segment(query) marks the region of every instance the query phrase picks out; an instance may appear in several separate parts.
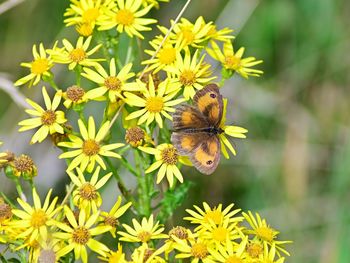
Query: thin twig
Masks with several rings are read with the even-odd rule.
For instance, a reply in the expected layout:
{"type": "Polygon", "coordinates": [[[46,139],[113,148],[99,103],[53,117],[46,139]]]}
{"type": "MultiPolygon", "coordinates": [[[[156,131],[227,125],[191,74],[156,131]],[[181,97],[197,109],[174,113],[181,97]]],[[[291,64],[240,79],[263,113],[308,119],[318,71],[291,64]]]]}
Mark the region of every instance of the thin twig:
{"type": "MultiPolygon", "coordinates": [[[[192,0],[187,0],[187,1],[183,7],[174,21],[174,22],[169,29],[161,42],[157,49],[153,55],[150,60],[153,60],[159,52],[161,48],[170,34],[180,18],[181,18],[183,14],[187,8],[191,1],[192,0]]],[[[145,73],[149,66],[148,64],[143,70],[139,78],[141,79],[142,77],[145,73]]]]}
{"type": "Polygon", "coordinates": [[[16,105],[25,109],[28,108],[29,104],[25,101],[25,98],[18,90],[13,84],[12,81],[11,81],[4,76],[0,75],[0,89],[2,90],[9,95],[16,104],[16,105]]]}
{"type": "MultiPolygon", "coordinates": [[[[159,52],[161,48],[170,34],[177,23],[187,8],[191,1],[192,0],[187,0],[187,1],[175,19],[174,22],[169,29],[164,37],[162,41],[155,52],[151,58],[151,60],[155,58],[155,57],[159,52]]],[[[109,130],[112,127],[118,116],[122,108],[124,107],[125,103],[126,102],[124,102],[114,116],[111,121],[109,126],[109,130]]],[[[148,67],[148,65],[147,65],[140,74],[139,79],[141,79],[145,73],[148,67]]]]}
{"type": "Polygon", "coordinates": [[[4,13],[17,5],[25,1],[26,0],[9,0],[1,4],[0,5],[0,16],[3,12],[4,13]]]}

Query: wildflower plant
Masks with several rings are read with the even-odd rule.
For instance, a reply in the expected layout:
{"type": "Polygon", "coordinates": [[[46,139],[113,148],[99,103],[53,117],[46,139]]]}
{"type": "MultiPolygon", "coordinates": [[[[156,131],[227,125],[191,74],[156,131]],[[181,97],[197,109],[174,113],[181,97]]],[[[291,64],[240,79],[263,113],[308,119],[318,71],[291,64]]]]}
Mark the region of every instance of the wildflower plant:
{"type": "MultiPolygon", "coordinates": [[[[60,152],[59,158],[66,161],[65,170],[69,181],[64,198],[50,197],[59,190],[49,190],[44,202],[38,193],[35,178],[38,172],[33,160],[27,155],[16,156],[10,152],[0,152],[0,167],[16,186],[18,194],[17,204],[4,195],[0,200],[0,240],[12,253],[1,254],[1,262],[14,262],[13,255],[21,262],[95,262],[97,257],[104,262],[138,263],[181,262],[284,262],[284,257],[289,254],[285,247],[289,241],[278,240],[279,232],[269,226],[259,214],[243,213],[232,204],[226,207],[221,204],[212,207],[203,201],[203,207],[195,205],[193,210],[187,208],[183,223],[169,228],[164,225],[185,199],[192,184],[190,174],[184,174],[183,165],[193,166],[187,156],[181,156],[171,141],[171,125],[176,107],[182,103],[191,104],[196,92],[212,82],[224,89],[224,82],[238,73],[244,78],[261,76],[262,71],[254,67],[263,61],[251,57],[243,58],[244,48],[234,49],[234,36],[229,28],[218,29],[214,22],[206,22],[202,16],[192,22],[184,18],[180,18],[187,5],[182,9],[177,19],[170,21],[170,29],[158,24],[150,14],[151,9],[160,9],[166,0],[70,0],[70,5],[64,14],[64,24],[74,30],[75,36],[71,39],[58,40],[52,45],[40,43],[33,46],[33,62],[20,64],[30,70],[27,76],[20,78],[15,84],[41,89],[45,104],[27,99],[30,108],[25,111],[31,117],[19,122],[19,132],[32,132],[31,144],[40,143],[51,138],[53,144],[60,152]],[[105,210],[102,192],[106,185],[111,185],[120,192],[109,199],[117,201],[105,210]],[[68,87],[64,87],[58,75],[51,70],[59,65],[67,76],[71,75],[76,80],[68,87]],[[221,74],[214,74],[206,58],[210,56],[219,61],[222,68],[221,74]],[[126,172],[126,176],[136,178],[137,186],[133,190],[121,175],[126,172]],[[27,181],[33,190],[28,201],[22,187],[27,181]],[[147,42],[145,32],[158,29],[158,34],[147,42]],[[101,104],[93,112],[86,110],[94,104],[101,104]],[[140,48],[140,40],[145,49],[140,48]]],[[[230,106],[224,97],[223,115],[217,128],[222,131],[219,137],[221,153],[227,158],[237,153],[227,136],[245,139],[247,130],[239,126],[227,125],[226,114],[230,106]]]]}

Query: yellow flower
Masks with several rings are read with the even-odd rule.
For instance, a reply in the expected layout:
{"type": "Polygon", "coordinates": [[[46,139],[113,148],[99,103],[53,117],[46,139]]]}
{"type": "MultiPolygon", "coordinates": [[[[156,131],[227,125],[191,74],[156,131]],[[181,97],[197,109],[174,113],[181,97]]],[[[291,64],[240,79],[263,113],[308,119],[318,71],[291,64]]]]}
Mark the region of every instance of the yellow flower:
{"type": "Polygon", "coordinates": [[[79,24],[88,23],[93,26],[99,19],[103,13],[107,10],[111,9],[116,6],[113,0],[102,1],[100,0],[82,0],[78,1],[74,0],[71,0],[72,3],[63,16],[69,17],[64,20],[64,24],[65,22],[67,27],[68,26],[79,24]]]}
{"type": "Polygon", "coordinates": [[[154,19],[143,18],[150,10],[153,6],[149,6],[145,8],[142,7],[142,0],[117,0],[118,6],[110,10],[106,10],[105,14],[101,16],[101,20],[98,23],[99,27],[98,30],[108,30],[112,28],[116,27],[117,31],[121,33],[125,31],[130,37],[136,36],[142,39],[144,38],[140,32],[141,31],[149,31],[152,29],[146,25],[158,22],[154,19]]]}
{"type": "Polygon", "coordinates": [[[164,250],[165,254],[166,255],[167,255],[175,249],[174,245],[175,247],[176,242],[173,237],[174,236],[181,240],[187,240],[191,239],[194,240],[196,236],[196,234],[192,234],[191,230],[181,226],[176,226],[171,229],[168,234],[170,236],[169,237],[165,242],[165,243],[162,248],[164,250]]]}
{"type": "Polygon", "coordinates": [[[180,160],[183,163],[187,163],[185,158],[178,155],[178,153],[176,149],[173,145],[164,143],[159,145],[155,148],[147,147],[139,147],[139,149],[149,154],[154,155],[156,160],[146,171],[146,173],[150,173],[159,168],[157,175],[157,179],[156,183],[159,184],[166,175],[167,179],[169,183],[170,187],[172,187],[174,182],[174,177],[176,177],[179,182],[183,183],[183,177],[177,165],[180,160]]]}
{"type": "Polygon", "coordinates": [[[130,263],[165,263],[169,261],[166,261],[158,255],[162,253],[162,249],[158,249],[156,250],[148,246],[147,243],[143,243],[142,245],[134,250],[131,256],[132,260],[130,263]]]}
{"type": "Polygon", "coordinates": [[[13,215],[12,211],[11,210],[11,206],[4,201],[3,198],[0,197],[0,226],[3,231],[5,225],[10,221],[13,215]]]}
{"type": "Polygon", "coordinates": [[[210,66],[209,64],[203,64],[204,55],[197,62],[198,56],[198,49],[195,53],[192,58],[190,53],[186,51],[184,59],[179,52],[177,55],[175,64],[171,66],[166,66],[164,69],[168,74],[176,89],[180,89],[183,88],[183,94],[186,100],[194,97],[196,90],[200,90],[207,84],[211,81],[217,77],[208,77],[208,73],[210,66]]]}
{"type": "Polygon", "coordinates": [[[260,256],[258,261],[256,262],[261,263],[284,263],[285,258],[278,255],[278,251],[276,249],[275,244],[273,244],[270,249],[269,249],[267,245],[264,246],[264,251],[263,256],[260,256]],[[278,258],[279,259],[275,260],[276,256],[276,252],[278,258]]]}
{"type": "Polygon", "coordinates": [[[241,230],[238,228],[237,223],[238,221],[234,222],[230,222],[229,218],[227,218],[221,222],[223,223],[217,225],[212,219],[209,223],[203,225],[203,228],[200,228],[198,232],[199,236],[209,244],[209,245],[217,250],[221,248],[226,247],[227,243],[230,243],[235,240],[242,236],[241,230]]]}
{"type": "Polygon", "coordinates": [[[30,115],[35,117],[33,118],[24,120],[18,123],[21,127],[18,131],[24,131],[36,128],[41,126],[37,132],[33,136],[31,140],[31,144],[38,142],[42,142],[46,138],[48,134],[52,134],[57,133],[63,134],[64,130],[62,126],[66,121],[63,111],[56,111],[60,103],[62,96],[62,91],[57,91],[51,103],[51,101],[45,87],[43,87],[42,92],[44,99],[46,110],[45,110],[39,105],[30,99],[26,99],[27,103],[34,109],[27,109],[26,112],[30,115]]]}
{"type": "Polygon", "coordinates": [[[50,77],[52,73],[50,71],[54,64],[52,58],[51,60],[51,56],[47,56],[46,52],[42,43],[40,43],[39,47],[39,51],[38,53],[36,45],[33,45],[32,51],[34,59],[32,62],[26,63],[21,63],[21,66],[25,67],[30,68],[31,73],[28,75],[18,80],[14,83],[15,86],[19,86],[24,84],[30,81],[29,87],[37,84],[43,76],[50,77]]]}
{"type": "Polygon", "coordinates": [[[125,259],[125,255],[122,250],[122,245],[118,243],[118,249],[117,251],[113,251],[111,250],[107,253],[105,257],[97,257],[100,259],[107,262],[112,263],[127,263],[127,261],[125,259]]]}
{"type": "Polygon", "coordinates": [[[117,158],[121,158],[120,154],[110,151],[125,145],[121,143],[107,144],[109,145],[102,145],[102,142],[105,136],[109,131],[109,126],[110,122],[108,121],[104,123],[96,134],[95,122],[91,115],[88,120],[88,126],[87,128],[81,119],[78,120],[78,124],[80,132],[82,138],[74,135],[69,135],[70,142],[62,142],[58,143],[58,146],[66,147],[75,149],[75,150],[66,152],[61,154],[58,158],[71,158],[75,157],[69,165],[67,169],[69,171],[79,166],[80,165],[81,172],[85,172],[85,168],[89,173],[94,169],[96,161],[105,171],[106,167],[105,164],[101,156],[104,156],[117,158]]]}
{"type": "Polygon", "coordinates": [[[212,24],[211,23],[209,32],[207,34],[208,38],[212,40],[223,41],[228,41],[235,38],[233,35],[229,35],[233,32],[233,30],[228,28],[224,28],[220,30],[218,30],[216,29],[216,25],[212,24]]]}
{"type": "Polygon", "coordinates": [[[225,247],[217,250],[218,249],[209,248],[209,251],[213,259],[215,259],[215,262],[226,263],[236,263],[251,262],[255,262],[253,261],[247,261],[247,255],[245,252],[248,237],[244,237],[244,239],[238,244],[234,242],[227,242],[225,247]]]}
{"type": "Polygon", "coordinates": [[[178,91],[176,90],[168,94],[166,92],[169,86],[168,80],[164,81],[158,85],[158,89],[156,90],[153,80],[151,76],[149,76],[149,81],[148,90],[143,91],[143,97],[139,97],[139,96],[129,92],[125,92],[124,95],[126,97],[125,102],[132,106],[141,107],[142,109],[133,112],[126,117],[126,120],[129,120],[140,117],[138,121],[137,125],[142,125],[145,121],[147,126],[155,120],[161,129],[163,125],[162,115],[172,121],[172,118],[168,112],[173,112],[176,110],[172,107],[184,101],[184,99],[177,99],[173,100],[178,91]]]}
{"type": "Polygon", "coordinates": [[[245,233],[249,235],[254,235],[259,241],[263,243],[264,247],[267,245],[271,246],[270,247],[274,246],[277,250],[277,254],[279,255],[279,251],[280,251],[289,256],[289,253],[283,247],[284,243],[285,244],[291,243],[291,241],[283,241],[275,240],[279,232],[270,227],[267,223],[265,219],[261,219],[260,215],[256,212],[256,219],[254,216],[249,210],[247,214],[243,212],[242,214],[247,221],[251,227],[253,229],[247,229],[243,231],[245,233]]]}
{"type": "Polygon", "coordinates": [[[52,55],[53,62],[64,64],[69,64],[68,69],[72,70],[78,65],[90,67],[91,66],[98,66],[98,61],[102,61],[105,59],[93,59],[88,57],[97,51],[103,44],[99,44],[89,51],[88,51],[92,38],[91,36],[84,41],[84,37],[79,37],[75,48],[67,39],[63,39],[62,44],[63,42],[64,48],[55,48],[51,50],[48,50],[48,53],[52,55]]]}
{"type": "Polygon", "coordinates": [[[165,41],[158,53],[156,54],[156,52],[158,49],[163,39],[163,37],[158,37],[151,41],[149,42],[152,47],[155,50],[145,50],[145,53],[149,54],[152,58],[155,54],[157,55],[152,59],[145,60],[141,64],[145,65],[149,65],[147,69],[147,71],[153,71],[153,73],[157,73],[159,71],[163,69],[167,66],[174,66],[176,61],[177,54],[179,54],[181,50],[180,46],[180,42],[176,42],[175,45],[171,43],[169,42],[171,41],[165,41]]]}
{"type": "Polygon", "coordinates": [[[264,61],[260,60],[257,60],[253,57],[242,58],[245,49],[242,46],[236,53],[234,50],[231,41],[225,41],[223,45],[223,53],[215,42],[211,42],[213,48],[207,48],[208,54],[220,62],[225,69],[231,71],[235,71],[241,75],[242,77],[247,78],[250,76],[255,76],[257,77],[264,73],[263,71],[250,68],[256,65],[260,64],[264,61]]]}
{"type": "Polygon", "coordinates": [[[241,209],[236,209],[232,211],[231,212],[231,208],[235,205],[233,204],[228,205],[223,211],[222,208],[222,204],[219,204],[218,207],[210,208],[210,206],[205,202],[203,202],[203,204],[204,210],[203,210],[199,207],[195,205],[194,204],[194,208],[198,211],[189,210],[191,209],[186,209],[186,212],[190,214],[192,216],[188,217],[186,217],[183,219],[191,221],[192,224],[199,224],[198,229],[202,228],[206,225],[212,222],[217,225],[221,225],[224,221],[228,220],[230,223],[233,222],[238,222],[242,221],[242,217],[238,217],[234,215],[241,211],[241,209]]]}
{"type": "MultiPolygon", "coordinates": [[[[9,160],[6,159],[7,155],[7,153],[5,152],[0,152],[0,165],[5,163],[9,160]]],[[[0,141],[0,146],[4,143],[0,141]]]]}
{"type": "Polygon", "coordinates": [[[208,263],[212,263],[216,262],[212,260],[209,253],[209,248],[207,243],[206,243],[202,240],[198,238],[193,240],[189,240],[189,241],[178,239],[177,237],[173,236],[173,237],[176,242],[176,244],[174,244],[175,249],[179,251],[178,255],[177,253],[175,257],[175,258],[180,259],[187,258],[191,258],[191,263],[196,263],[201,262],[208,263]]]}
{"type": "Polygon", "coordinates": [[[136,219],[132,219],[133,226],[134,228],[131,227],[125,224],[123,224],[123,226],[127,232],[119,231],[118,230],[118,234],[122,236],[119,240],[127,242],[139,242],[146,243],[151,240],[154,239],[160,239],[169,237],[167,235],[162,233],[164,231],[164,227],[161,226],[158,221],[154,224],[154,222],[153,215],[152,214],[148,220],[144,216],[140,224],[136,219]]]}
{"type": "Polygon", "coordinates": [[[72,172],[68,170],[68,174],[72,181],[78,188],[73,192],[73,203],[80,209],[86,209],[87,215],[91,210],[95,213],[102,204],[102,199],[98,191],[109,179],[112,175],[111,172],[103,176],[98,182],[99,171],[100,173],[100,167],[97,167],[94,172],[90,180],[91,181],[86,181],[83,173],[78,167],[77,169],[78,177],[72,172]]]}
{"type": "MultiPolygon", "coordinates": [[[[210,31],[212,22],[206,24],[202,16],[199,16],[194,24],[190,22],[185,18],[181,18],[180,22],[175,25],[171,34],[170,32],[169,38],[175,42],[181,42],[180,47],[185,47],[187,51],[189,46],[197,48],[201,48],[204,46],[200,45],[207,40],[209,31],[210,31]]],[[[164,27],[159,26],[158,27],[164,35],[167,33],[168,29],[164,27]]],[[[175,22],[171,19],[172,26],[175,22]]]]}
{"type": "Polygon", "coordinates": [[[85,91],[82,87],[75,85],[68,87],[66,91],[64,93],[63,91],[62,97],[63,97],[65,101],[63,103],[66,108],[70,108],[73,104],[73,107],[80,104],[84,103],[88,101],[87,95],[85,91]]]}
{"type": "Polygon", "coordinates": [[[23,209],[24,210],[17,209],[13,209],[12,213],[20,219],[14,220],[10,223],[11,227],[17,228],[23,228],[23,231],[17,235],[17,239],[29,239],[29,242],[33,242],[34,240],[38,240],[39,237],[45,239],[48,233],[48,227],[54,225],[57,223],[54,218],[57,213],[62,207],[56,207],[57,197],[54,198],[50,204],[50,197],[53,189],[50,189],[46,197],[43,206],[38,195],[35,188],[33,188],[33,197],[34,207],[31,206],[26,202],[19,198],[16,200],[23,209]]]}
{"type": "Polygon", "coordinates": [[[118,223],[118,218],[122,216],[132,204],[133,203],[129,202],[122,206],[121,205],[120,207],[122,199],[120,195],[117,201],[109,212],[102,211],[100,215],[101,215],[100,219],[103,223],[105,225],[111,226],[110,234],[111,233],[114,239],[115,237],[116,239],[115,231],[116,233],[116,227],[118,226],[119,222],[118,223]]]}
{"type": "Polygon", "coordinates": [[[219,135],[219,137],[221,145],[221,150],[225,158],[228,159],[229,157],[226,147],[231,151],[233,155],[236,155],[236,152],[229,140],[227,139],[226,135],[229,136],[237,138],[246,138],[245,132],[246,133],[249,131],[246,129],[238,126],[228,125],[225,124],[226,120],[227,104],[227,99],[223,99],[223,116],[220,125],[220,127],[224,132],[219,135]]]}
{"type": "Polygon", "coordinates": [[[110,230],[110,226],[101,226],[93,227],[99,217],[99,213],[97,212],[89,216],[86,215],[85,210],[80,210],[78,221],[74,216],[72,210],[67,206],[64,207],[65,215],[70,225],[65,224],[60,222],[55,225],[64,232],[57,232],[52,235],[56,238],[61,239],[68,244],[57,252],[57,256],[60,257],[65,255],[71,251],[74,250],[75,261],[81,258],[83,263],[88,262],[88,256],[86,247],[88,247],[102,256],[106,256],[106,254],[109,250],[107,246],[98,241],[93,238],[95,236],[100,235],[110,230]]]}
{"type": "Polygon", "coordinates": [[[109,65],[109,73],[101,66],[96,67],[96,71],[88,68],[84,68],[84,73],[80,74],[90,80],[98,84],[98,87],[91,90],[87,92],[87,97],[90,99],[94,99],[102,96],[108,93],[108,98],[112,103],[116,102],[117,98],[124,99],[121,92],[128,91],[139,91],[143,89],[135,82],[131,83],[126,83],[128,79],[129,79],[135,75],[133,72],[130,72],[132,66],[131,62],[123,67],[117,75],[115,60],[116,59],[112,58],[109,65]]]}
{"type": "Polygon", "coordinates": [[[32,159],[27,155],[21,154],[20,156],[16,156],[10,163],[10,167],[12,168],[13,175],[17,177],[22,177],[27,180],[37,176],[37,168],[32,159]]]}

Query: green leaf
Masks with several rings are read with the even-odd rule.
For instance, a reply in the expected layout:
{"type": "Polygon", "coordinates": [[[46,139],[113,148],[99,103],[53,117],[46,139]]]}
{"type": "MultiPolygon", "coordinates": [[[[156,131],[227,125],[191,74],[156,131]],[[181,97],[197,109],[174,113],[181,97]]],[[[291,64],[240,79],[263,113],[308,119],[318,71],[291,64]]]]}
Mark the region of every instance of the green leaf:
{"type": "Polygon", "coordinates": [[[158,217],[158,218],[162,224],[163,223],[171,216],[172,216],[175,211],[175,209],[181,205],[187,196],[188,190],[192,187],[193,183],[191,181],[187,181],[185,182],[174,189],[169,189],[164,193],[164,197],[162,201],[161,202],[161,208],[158,217]]]}

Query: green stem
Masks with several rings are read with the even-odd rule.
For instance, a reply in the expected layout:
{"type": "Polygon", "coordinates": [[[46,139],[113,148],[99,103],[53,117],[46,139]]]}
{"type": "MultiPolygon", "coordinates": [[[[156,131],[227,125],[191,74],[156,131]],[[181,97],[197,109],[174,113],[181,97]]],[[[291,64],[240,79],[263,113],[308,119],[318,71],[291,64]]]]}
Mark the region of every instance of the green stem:
{"type": "Polygon", "coordinates": [[[110,170],[112,171],[113,175],[116,179],[118,183],[118,187],[121,193],[128,201],[132,201],[132,197],[130,194],[130,192],[126,187],[120,176],[118,171],[117,170],[113,165],[110,159],[108,158],[104,158],[110,170]]]}
{"type": "Polygon", "coordinates": [[[81,82],[81,75],[82,69],[81,65],[78,64],[75,68],[74,71],[75,69],[76,77],[76,82],[77,86],[79,86],[80,88],[81,82]]]}
{"type": "Polygon", "coordinates": [[[149,184],[147,178],[147,174],[143,173],[140,165],[141,165],[142,161],[139,154],[138,150],[135,150],[134,153],[136,168],[138,171],[137,175],[138,174],[137,178],[138,184],[139,205],[139,213],[144,216],[148,217],[151,213],[151,200],[149,188],[149,184]]]}
{"type": "Polygon", "coordinates": [[[16,189],[20,198],[25,201],[27,200],[27,199],[23,191],[19,181],[18,179],[15,180],[16,188],[16,189]]]}

